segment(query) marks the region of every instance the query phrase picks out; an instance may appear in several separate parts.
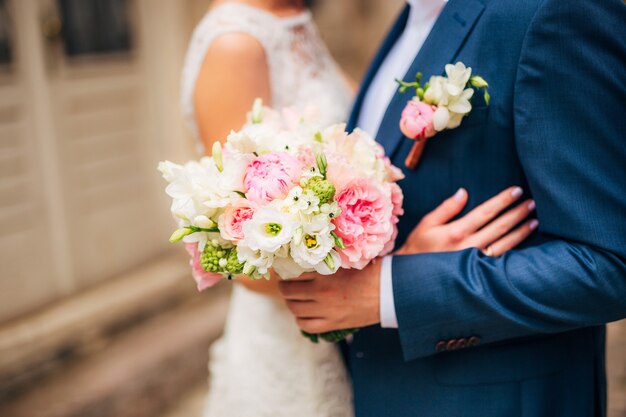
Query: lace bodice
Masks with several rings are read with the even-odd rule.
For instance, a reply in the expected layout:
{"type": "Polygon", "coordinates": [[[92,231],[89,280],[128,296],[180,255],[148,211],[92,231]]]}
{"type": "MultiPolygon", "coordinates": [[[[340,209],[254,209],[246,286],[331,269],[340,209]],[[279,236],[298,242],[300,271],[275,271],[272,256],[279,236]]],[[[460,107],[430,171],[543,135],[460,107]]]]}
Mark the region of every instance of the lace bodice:
{"type": "MultiPolygon", "coordinates": [[[[302,336],[284,303],[250,291],[240,285],[234,285],[224,336],[211,349],[210,374],[210,392],[204,417],[353,417],[349,378],[337,347],[327,343],[313,344],[302,336]]],[[[321,122],[327,124],[345,121],[352,98],[351,93],[338,68],[320,39],[309,12],[286,18],[278,18],[267,12],[239,3],[227,3],[214,9],[200,23],[194,32],[187,55],[182,78],[182,109],[191,129],[198,135],[193,98],[197,76],[211,42],[222,34],[236,32],[248,34],[258,40],[264,48],[270,73],[272,107],[278,108],[312,104],[318,109],[321,122]]]]}
{"type": "Polygon", "coordinates": [[[352,100],[352,95],[335,62],[320,38],[309,11],[288,17],[279,18],[265,11],[240,3],[226,3],[212,10],[199,24],[193,34],[184,65],[181,89],[181,101],[183,113],[190,127],[198,135],[193,100],[196,81],[207,51],[212,41],[222,34],[235,32],[248,34],[258,40],[265,50],[270,75],[272,107],[277,108],[287,107],[303,103],[313,105],[321,111],[321,120],[325,125],[347,120],[347,112],[352,100]]]}

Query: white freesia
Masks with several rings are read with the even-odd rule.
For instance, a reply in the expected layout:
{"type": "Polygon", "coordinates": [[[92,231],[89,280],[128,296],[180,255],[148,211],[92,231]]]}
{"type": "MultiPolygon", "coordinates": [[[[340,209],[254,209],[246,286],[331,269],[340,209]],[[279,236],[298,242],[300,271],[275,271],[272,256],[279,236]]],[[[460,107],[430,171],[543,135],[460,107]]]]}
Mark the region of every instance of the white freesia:
{"type": "Polygon", "coordinates": [[[267,205],[256,210],[252,218],[243,224],[244,239],[239,246],[244,246],[254,250],[258,250],[271,253],[278,251],[280,247],[290,242],[297,225],[289,213],[286,213],[271,205],[267,205]]]}
{"type": "Polygon", "coordinates": [[[456,64],[448,64],[445,66],[445,70],[447,77],[446,88],[450,96],[458,96],[462,93],[470,78],[471,77],[472,69],[467,67],[461,62],[457,62],[456,64]]]}
{"type": "Polygon", "coordinates": [[[424,102],[430,104],[438,105],[447,103],[448,92],[447,87],[447,81],[445,77],[441,76],[432,76],[427,84],[429,85],[424,94],[424,102]]]}

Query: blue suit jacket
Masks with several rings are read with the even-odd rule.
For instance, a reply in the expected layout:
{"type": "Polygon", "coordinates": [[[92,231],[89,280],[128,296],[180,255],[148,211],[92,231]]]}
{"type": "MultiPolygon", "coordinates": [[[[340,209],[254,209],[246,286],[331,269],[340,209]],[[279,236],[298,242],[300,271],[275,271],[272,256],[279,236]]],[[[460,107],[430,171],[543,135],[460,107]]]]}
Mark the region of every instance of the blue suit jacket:
{"type": "MultiPolygon", "coordinates": [[[[357,417],[385,417],[600,416],[605,414],[604,324],[626,316],[626,6],[622,0],[450,0],[404,79],[410,81],[419,70],[426,76],[443,73],[444,64],[462,61],[490,83],[491,103],[488,107],[476,94],[473,110],[459,128],[441,133],[429,141],[419,166],[402,180],[406,212],[400,223],[399,244],[424,215],[462,186],[468,188],[470,199],[466,212],[510,185],[520,185],[536,200],[540,229],[520,247],[499,258],[484,257],[478,250],[393,257],[393,285],[399,331],[372,326],[357,333],[348,353],[353,376],[357,417]]],[[[410,93],[393,98],[377,136],[396,165],[401,167],[412,143],[398,131],[399,116],[410,93]]],[[[358,119],[362,99],[381,62],[403,29],[408,15],[405,9],[380,50],[358,96],[350,125],[358,119]]]]}

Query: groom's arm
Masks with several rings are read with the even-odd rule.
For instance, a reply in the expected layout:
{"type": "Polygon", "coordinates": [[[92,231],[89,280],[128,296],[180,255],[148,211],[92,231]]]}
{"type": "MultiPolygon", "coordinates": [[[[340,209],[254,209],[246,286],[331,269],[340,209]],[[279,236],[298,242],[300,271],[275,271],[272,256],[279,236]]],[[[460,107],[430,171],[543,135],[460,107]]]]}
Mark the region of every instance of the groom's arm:
{"type": "Polygon", "coordinates": [[[528,30],[520,58],[514,103],[517,149],[534,198],[545,243],[529,248],[510,252],[499,258],[485,257],[477,250],[448,253],[394,256],[392,266],[394,302],[404,354],[408,360],[436,353],[436,345],[440,340],[478,335],[486,343],[541,333],[554,333],[608,322],[626,317],[626,70],[626,6],[622,0],[577,1],[572,0],[545,0],[538,10],[528,30]]]}

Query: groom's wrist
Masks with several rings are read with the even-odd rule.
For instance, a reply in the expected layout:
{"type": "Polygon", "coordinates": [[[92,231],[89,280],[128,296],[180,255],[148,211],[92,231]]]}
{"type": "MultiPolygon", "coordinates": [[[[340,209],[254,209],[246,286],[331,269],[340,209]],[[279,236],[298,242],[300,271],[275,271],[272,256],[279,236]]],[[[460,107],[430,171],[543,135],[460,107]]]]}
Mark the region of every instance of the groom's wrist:
{"type": "Polygon", "coordinates": [[[393,294],[392,271],[392,263],[393,257],[390,255],[383,258],[380,271],[380,319],[381,327],[386,328],[398,328],[398,323],[395,308],[395,304],[393,294]]]}

